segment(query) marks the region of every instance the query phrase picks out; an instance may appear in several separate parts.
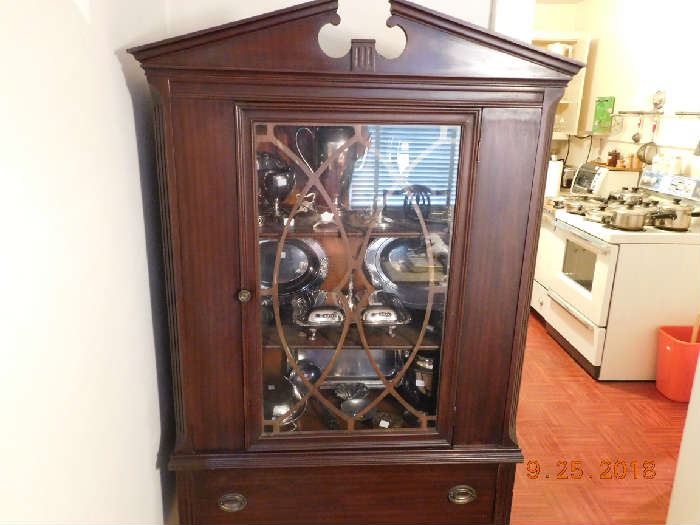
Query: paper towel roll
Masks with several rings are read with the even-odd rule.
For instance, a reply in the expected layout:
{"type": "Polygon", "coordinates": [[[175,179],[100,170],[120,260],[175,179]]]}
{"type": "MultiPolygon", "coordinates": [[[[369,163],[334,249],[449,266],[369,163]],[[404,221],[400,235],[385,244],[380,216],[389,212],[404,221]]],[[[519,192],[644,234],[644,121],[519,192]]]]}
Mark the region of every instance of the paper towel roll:
{"type": "Polygon", "coordinates": [[[545,191],[545,197],[555,197],[559,195],[564,164],[563,160],[557,160],[555,161],[549,161],[546,178],[545,191]]]}

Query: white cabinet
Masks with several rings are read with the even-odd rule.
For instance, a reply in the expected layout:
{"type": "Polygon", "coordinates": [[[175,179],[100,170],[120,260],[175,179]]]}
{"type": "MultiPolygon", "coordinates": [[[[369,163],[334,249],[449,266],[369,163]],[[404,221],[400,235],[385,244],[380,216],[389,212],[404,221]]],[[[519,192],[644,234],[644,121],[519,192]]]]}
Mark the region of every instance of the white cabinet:
{"type": "MultiPolygon", "coordinates": [[[[573,78],[566,89],[562,98],[558,105],[554,126],[553,139],[558,140],[567,140],[568,136],[578,134],[580,129],[586,129],[586,125],[580,122],[581,110],[584,87],[588,68],[583,68],[573,78]]],[[[536,46],[587,63],[590,45],[590,36],[586,34],[577,32],[538,32],[534,35],[532,43],[536,46]]]]}

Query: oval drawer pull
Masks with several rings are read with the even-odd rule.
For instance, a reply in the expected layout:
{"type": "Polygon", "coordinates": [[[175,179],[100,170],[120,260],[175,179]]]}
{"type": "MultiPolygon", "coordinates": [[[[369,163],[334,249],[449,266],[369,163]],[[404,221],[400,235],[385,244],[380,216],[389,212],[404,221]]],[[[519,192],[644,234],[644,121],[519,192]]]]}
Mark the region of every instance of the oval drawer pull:
{"type": "Polygon", "coordinates": [[[450,489],[448,494],[448,498],[451,503],[463,505],[472,502],[477,498],[477,494],[476,490],[472,487],[468,485],[456,485],[450,489]]]}
{"type": "Polygon", "coordinates": [[[218,506],[222,511],[227,512],[237,512],[242,510],[246,507],[247,503],[247,499],[243,494],[237,493],[226,493],[219,498],[218,502],[218,506]]]}

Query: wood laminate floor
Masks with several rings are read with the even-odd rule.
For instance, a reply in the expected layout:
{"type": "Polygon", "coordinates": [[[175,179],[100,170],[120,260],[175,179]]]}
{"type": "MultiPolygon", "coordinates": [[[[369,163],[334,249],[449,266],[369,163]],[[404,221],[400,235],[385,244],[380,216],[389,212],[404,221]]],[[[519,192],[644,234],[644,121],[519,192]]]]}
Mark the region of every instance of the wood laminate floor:
{"type": "Polygon", "coordinates": [[[687,405],[668,400],[657,391],[653,382],[597,382],[582,370],[547,333],[539,319],[530,318],[517,423],[517,435],[527,463],[517,466],[511,524],[661,524],[665,521],[687,405]],[[648,462],[644,472],[644,461],[653,462],[653,472],[648,462]],[[537,466],[541,469],[535,480],[527,475],[535,477],[537,466]]]}

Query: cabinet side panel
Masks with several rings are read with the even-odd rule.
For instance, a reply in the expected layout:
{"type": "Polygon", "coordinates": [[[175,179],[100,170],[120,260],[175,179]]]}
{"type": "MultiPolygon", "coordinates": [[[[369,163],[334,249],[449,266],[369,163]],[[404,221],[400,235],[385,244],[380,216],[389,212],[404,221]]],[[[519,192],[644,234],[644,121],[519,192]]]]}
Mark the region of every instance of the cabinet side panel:
{"type": "Polygon", "coordinates": [[[244,428],[241,352],[241,314],[239,304],[235,299],[240,283],[240,268],[238,228],[238,198],[235,150],[235,122],[233,104],[223,101],[175,99],[172,104],[179,225],[182,295],[180,309],[182,331],[180,342],[181,363],[183,374],[183,394],[189,434],[195,451],[237,450],[242,447],[244,428]]]}
{"type": "Polygon", "coordinates": [[[501,443],[505,413],[518,303],[541,115],[541,108],[489,108],[483,109],[475,194],[469,234],[466,286],[466,301],[461,324],[464,328],[459,359],[455,444],[501,443]]]}
{"type": "Polygon", "coordinates": [[[163,100],[155,88],[152,92],[155,107],[153,111],[156,161],[163,244],[162,248],[165,276],[165,287],[169,334],[169,343],[171,355],[171,369],[173,389],[174,413],[178,440],[182,440],[186,434],[185,423],[185,417],[182,396],[180,354],[176,292],[174,270],[172,220],[172,212],[169,201],[170,192],[167,175],[166,134],[163,100]]]}

